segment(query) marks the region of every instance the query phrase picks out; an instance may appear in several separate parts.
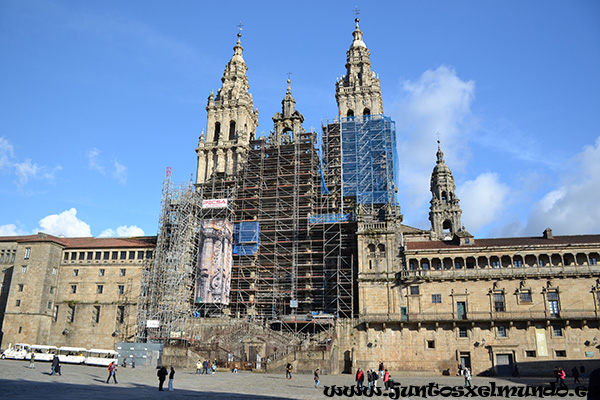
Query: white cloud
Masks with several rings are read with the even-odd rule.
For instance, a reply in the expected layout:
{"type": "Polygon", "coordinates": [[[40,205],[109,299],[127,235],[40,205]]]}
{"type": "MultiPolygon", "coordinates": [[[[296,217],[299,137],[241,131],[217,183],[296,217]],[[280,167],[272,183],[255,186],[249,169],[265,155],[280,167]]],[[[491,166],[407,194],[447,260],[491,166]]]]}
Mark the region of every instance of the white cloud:
{"type": "Polygon", "coordinates": [[[525,229],[525,234],[538,235],[547,227],[553,228],[555,234],[577,234],[596,233],[600,232],[600,187],[600,137],[597,137],[594,145],[585,146],[583,150],[572,158],[563,164],[569,169],[558,179],[559,186],[549,191],[541,200],[534,204],[529,215],[525,229]]]}
{"type": "Polygon", "coordinates": [[[114,170],[113,175],[114,177],[120,184],[125,185],[127,181],[127,167],[117,161],[114,161],[114,170]]]}
{"type": "Polygon", "coordinates": [[[470,108],[475,96],[475,81],[464,81],[458,77],[455,70],[446,66],[441,66],[436,69],[426,71],[415,81],[402,81],[401,100],[394,104],[392,114],[396,122],[399,160],[398,160],[400,199],[408,224],[427,214],[428,203],[431,198],[429,184],[431,173],[435,165],[438,134],[440,134],[446,162],[453,171],[460,170],[466,165],[469,157],[468,140],[474,121],[470,108]]]}
{"type": "Polygon", "coordinates": [[[45,166],[41,166],[28,159],[20,163],[14,156],[14,148],[10,142],[3,137],[0,137],[0,169],[16,175],[16,183],[19,189],[23,189],[30,180],[40,179],[48,181],[53,181],[57,172],[63,169],[59,164],[51,169],[45,166]]]}
{"type": "Polygon", "coordinates": [[[472,233],[477,231],[486,225],[495,221],[507,205],[507,199],[510,192],[508,185],[501,183],[497,174],[488,172],[479,175],[476,179],[465,182],[456,189],[457,195],[460,200],[461,209],[463,210],[462,218],[462,222],[466,229],[472,233]]]}
{"type": "Polygon", "coordinates": [[[100,153],[98,149],[94,148],[87,153],[88,163],[89,167],[93,170],[95,170],[103,174],[105,173],[104,167],[98,163],[98,157],[100,153]]]}
{"type": "Polygon", "coordinates": [[[24,233],[19,230],[16,225],[12,224],[7,224],[5,225],[0,225],[0,236],[14,236],[23,235],[24,233]]]}
{"type": "Polygon", "coordinates": [[[85,237],[92,236],[90,226],[76,216],[77,211],[74,207],[59,214],[48,215],[39,221],[40,228],[38,230],[55,236],[76,237],[85,237]]]}
{"type": "Polygon", "coordinates": [[[145,236],[144,231],[140,228],[136,226],[128,226],[124,225],[117,228],[116,231],[110,228],[103,231],[98,237],[124,237],[145,236]]]}

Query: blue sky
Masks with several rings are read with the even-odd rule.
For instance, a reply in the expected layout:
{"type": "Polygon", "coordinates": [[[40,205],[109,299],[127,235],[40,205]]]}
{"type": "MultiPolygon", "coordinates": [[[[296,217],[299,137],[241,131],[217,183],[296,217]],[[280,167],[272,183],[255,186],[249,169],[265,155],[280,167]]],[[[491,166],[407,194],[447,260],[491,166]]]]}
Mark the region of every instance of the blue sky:
{"type": "Polygon", "coordinates": [[[253,99],[259,112],[259,133],[272,130],[271,117],[280,110],[289,71],[297,108],[305,117],[304,129],[320,130],[321,123],[337,115],[334,80],[345,72],[346,52],[352,40],[354,6],[358,4],[364,40],[371,51],[372,68],[381,78],[385,112],[396,121],[399,158],[399,197],[405,223],[428,230],[429,180],[435,161],[439,131],[446,160],[455,175],[465,228],[478,237],[538,235],[548,226],[557,234],[600,233],[600,124],[600,1],[491,1],[479,0],[437,1],[301,2],[100,1],[2,0],[0,4],[0,191],[0,235],[30,234],[38,231],[67,236],[156,235],[162,184],[167,166],[172,168],[172,181],[187,182],[196,169],[195,147],[206,124],[206,101],[211,90],[218,90],[225,65],[232,56],[239,22],[244,23],[242,42],[253,99]]]}

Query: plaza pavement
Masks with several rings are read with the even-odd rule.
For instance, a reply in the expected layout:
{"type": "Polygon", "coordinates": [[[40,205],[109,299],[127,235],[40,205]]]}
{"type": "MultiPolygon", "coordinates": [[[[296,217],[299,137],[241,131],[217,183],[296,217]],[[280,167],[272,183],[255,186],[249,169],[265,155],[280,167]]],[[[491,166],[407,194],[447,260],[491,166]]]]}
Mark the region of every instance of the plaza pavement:
{"type": "MultiPolygon", "coordinates": [[[[293,380],[286,380],[284,374],[253,373],[245,371],[235,374],[228,372],[219,372],[213,375],[197,375],[191,370],[176,370],[173,393],[166,391],[168,379],[165,383],[165,392],[158,391],[158,379],[154,368],[119,368],[117,374],[118,384],[106,383],[108,372],[106,367],[62,364],[62,376],[50,376],[50,363],[36,362],[36,369],[28,369],[28,361],[0,360],[0,398],[20,400],[31,399],[53,399],[78,400],[109,399],[113,400],[160,399],[168,400],[183,399],[327,399],[323,392],[325,386],[335,386],[353,385],[354,380],[352,375],[322,375],[319,389],[315,389],[312,374],[294,374],[293,380]]],[[[397,373],[391,375],[403,385],[426,385],[434,381],[441,386],[454,386],[464,384],[463,378],[454,376],[403,376],[397,373]]],[[[509,379],[473,377],[472,385],[485,385],[492,381],[499,385],[547,385],[551,379],[533,378],[509,379]]],[[[578,398],[572,390],[567,397],[578,398]]],[[[572,379],[567,379],[568,386],[573,388],[572,379]]],[[[333,396],[339,400],[346,396],[333,396]]],[[[561,397],[545,397],[553,399],[561,397]]]]}

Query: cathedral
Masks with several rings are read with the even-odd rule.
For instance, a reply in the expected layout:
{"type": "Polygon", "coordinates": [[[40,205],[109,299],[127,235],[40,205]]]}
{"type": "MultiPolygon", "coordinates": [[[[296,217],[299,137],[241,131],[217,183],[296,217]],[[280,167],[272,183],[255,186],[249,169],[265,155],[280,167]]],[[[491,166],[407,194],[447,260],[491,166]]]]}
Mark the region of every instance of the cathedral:
{"type": "MultiPolygon", "coordinates": [[[[559,363],[566,370],[578,365],[600,366],[600,265],[600,235],[559,236],[548,228],[537,237],[475,238],[461,223],[462,212],[451,168],[444,160],[443,143],[432,149],[431,197],[428,230],[405,225],[396,195],[399,188],[395,122],[385,114],[379,77],[371,68],[370,53],[356,18],[344,74],[334,82],[339,118],[327,122],[320,133],[304,130],[300,104],[297,109],[289,81],[269,135],[257,137],[258,113],[252,98],[240,33],[223,75],[221,88],[209,94],[206,107],[207,123],[196,148],[197,165],[195,181],[177,190],[166,179],[157,237],[121,239],[59,238],[44,234],[0,238],[0,260],[4,274],[0,300],[1,347],[15,342],[112,348],[118,342],[197,338],[193,327],[213,319],[244,319],[280,331],[326,337],[326,371],[336,373],[374,367],[383,362],[389,370],[456,374],[458,366],[471,368],[476,374],[511,375],[517,365],[522,374],[546,374],[559,363]]],[[[266,344],[256,350],[263,358],[278,361],[273,349],[266,344]]],[[[314,369],[315,360],[294,359],[297,371],[314,369]]]]}

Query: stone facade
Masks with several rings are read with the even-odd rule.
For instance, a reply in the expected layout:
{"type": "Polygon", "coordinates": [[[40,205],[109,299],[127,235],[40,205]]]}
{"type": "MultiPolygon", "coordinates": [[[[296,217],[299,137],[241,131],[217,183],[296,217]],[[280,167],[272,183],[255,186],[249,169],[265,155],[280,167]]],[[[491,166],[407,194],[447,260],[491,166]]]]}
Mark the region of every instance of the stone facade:
{"type": "Polygon", "coordinates": [[[114,349],[116,342],[131,340],[135,332],[136,324],[137,298],[139,294],[142,269],[153,256],[156,237],[127,239],[61,238],[43,234],[29,236],[0,238],[0,255],[4,276],[0,306],[3,310],[1,347],[6,348],[9,343],[22,342],[32,344],[114,349]]]}

